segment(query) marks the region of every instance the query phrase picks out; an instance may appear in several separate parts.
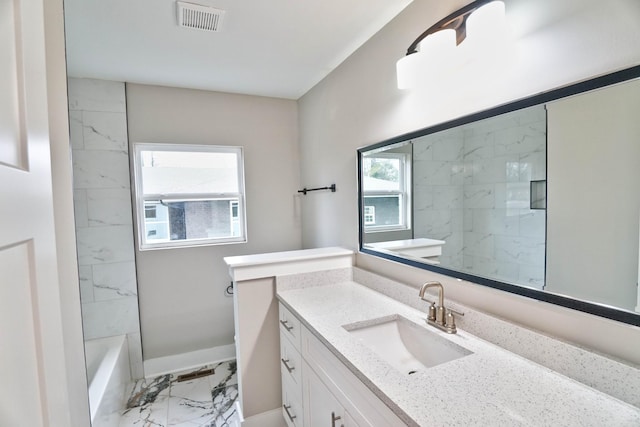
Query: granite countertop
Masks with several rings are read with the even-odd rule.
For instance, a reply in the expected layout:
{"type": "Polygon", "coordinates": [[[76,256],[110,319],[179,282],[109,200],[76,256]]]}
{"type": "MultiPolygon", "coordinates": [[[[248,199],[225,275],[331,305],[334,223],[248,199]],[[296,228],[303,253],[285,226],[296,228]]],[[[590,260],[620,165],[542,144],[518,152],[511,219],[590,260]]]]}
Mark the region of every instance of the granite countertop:
{"type": "Polygon", "coordinates": [[[332,351],[339,359],[407,424],[417,426],[435,425],[486,426],[640,426],[640,409],[587,386],[460,330],[453,336],[425,324],[426,314],[352,281],[346,281],[341,283],[297,289],[278,291],[277,298],[301,319],[302,323],[332,351]],[[391,366],[347,331],[342,326],[397,314],[472,352],[473,354],[407,375],[391,366]]]}

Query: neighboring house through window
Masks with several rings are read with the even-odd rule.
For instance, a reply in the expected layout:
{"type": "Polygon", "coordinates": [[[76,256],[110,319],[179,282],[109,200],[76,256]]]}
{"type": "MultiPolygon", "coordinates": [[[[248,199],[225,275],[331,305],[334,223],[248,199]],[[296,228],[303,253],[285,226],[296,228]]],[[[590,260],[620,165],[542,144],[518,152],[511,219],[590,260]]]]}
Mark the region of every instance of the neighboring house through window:
{"type": "Polygon", "coordinates": [[[375,206],[368,205],[370,206],[364,206],[364,224],[367,225],[375,225],[376,221],[375,216],[375,206]]]}
{"type": "Polygon", "coordinates": [[[197,145],[136,143],[134,147],[134,178],[135,182],[139,245],[141,250],[215,244],[246,242],[243,159],[241,147],[197,145]]]}

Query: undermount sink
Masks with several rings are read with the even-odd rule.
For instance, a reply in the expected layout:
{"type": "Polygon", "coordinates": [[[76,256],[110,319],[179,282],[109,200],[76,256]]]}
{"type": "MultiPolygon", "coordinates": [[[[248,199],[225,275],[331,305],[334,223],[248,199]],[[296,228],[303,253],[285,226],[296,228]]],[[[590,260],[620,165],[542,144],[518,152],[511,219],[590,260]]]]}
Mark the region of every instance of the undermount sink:
{"type": "Polygon", "coordinates": [[[393,315],[376,319],[353,323],[343,326],[350,334],[372,350],[380,357],[395,368],[406,374],[412,374],[421,370],[454,360],[473,353],[472,352],[450,341],[399,315],[393,315]]]}

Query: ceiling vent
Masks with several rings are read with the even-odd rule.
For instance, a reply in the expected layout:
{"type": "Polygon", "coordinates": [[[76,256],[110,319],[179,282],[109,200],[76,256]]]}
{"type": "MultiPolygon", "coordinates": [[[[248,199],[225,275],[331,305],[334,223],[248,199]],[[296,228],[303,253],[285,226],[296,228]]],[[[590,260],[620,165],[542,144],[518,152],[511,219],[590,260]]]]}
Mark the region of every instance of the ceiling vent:
{"type": "Polygon", "coordinates": [[[178,11],[178,22],[179,26],[207,31],[211,31],[216,32],[220,31],[223,18],[225,11],[223,10],[201,5],[177,1],[178,11]]]}

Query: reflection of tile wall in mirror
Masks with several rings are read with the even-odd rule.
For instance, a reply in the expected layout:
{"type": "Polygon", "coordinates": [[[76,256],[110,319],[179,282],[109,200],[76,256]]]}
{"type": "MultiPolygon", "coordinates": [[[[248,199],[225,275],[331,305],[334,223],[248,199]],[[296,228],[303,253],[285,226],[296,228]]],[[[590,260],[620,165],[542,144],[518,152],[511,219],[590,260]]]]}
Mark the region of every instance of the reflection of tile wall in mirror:
{"type": "Polygon", "coordinates": [[[536,106],[414,139],[414,238],[422,237],[445,240],[441,262],[441,266],[493,279],[540,288],[544,286],[544,259],[545,229],[544,212],[538,213],[530,209],[530,181],[546,179],[546,133],[545,110],[543,106],[536,106]]]}

